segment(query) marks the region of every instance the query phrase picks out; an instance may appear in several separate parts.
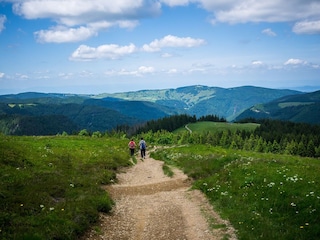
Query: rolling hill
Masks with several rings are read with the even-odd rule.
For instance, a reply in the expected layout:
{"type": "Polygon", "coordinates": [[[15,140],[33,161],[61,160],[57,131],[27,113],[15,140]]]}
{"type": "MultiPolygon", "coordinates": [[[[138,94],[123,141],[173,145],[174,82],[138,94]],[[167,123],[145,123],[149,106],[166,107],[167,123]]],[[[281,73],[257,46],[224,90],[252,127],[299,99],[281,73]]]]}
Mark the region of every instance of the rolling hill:
{"type": "Polygon", "coordinates": [[[97,98],[111,97],[126,100],[148,101],[172,108],[176,108],[178,112],[183,113],[182,112],[199,117],[214,114],[225,118],[229,121],[231,121],[248,108],[258,103],[266,103],[272,100],[285,96],[301,93],[301,92],[290,90],[272,89],[250,86],[231,88],[208,87],[208,86],[197,85],[195,86],[188,86],[175,89],[147,90],[110,94],[103,94],[95,96],[97,98]]]}
{"type": "Polygon", "coordinates": [[[119,125],[127,125],[131,126],[171,115],[182,114],[194,115],[198,117],[209,115],[216,115],[225,118],[230,121],[234,119],[249,107],[258,104],[266,103],[276,99],[290,95],[302,94],[301,92],[290,90],[286,90],[272,89],[248,86],[227,89],[223,88],[202,86],[187,86],[175,89],[147,90],[109,94],[108,93],[96,95],[67,94],[51,93],[38,93],[30,92],[17,94],[3,95],[0,96],[0,131],[5,134],[26,135],[50,135],[64,131],[71,133],[80,129],[86,129],[90,131],[106,131],[114,129],[119,125]]]}
{"type": "Polygon", "coordinates": [[[290,121],[295,122],[301,122],[315,124],[320,124],[320,91],[316,91],[316,92],[286,96],[264,104],[258,104],[248,109],[238,116],[236,119],[238,121],[242,119],[251,118],[259,119],[266,118],[282,120],[290,121]]]}

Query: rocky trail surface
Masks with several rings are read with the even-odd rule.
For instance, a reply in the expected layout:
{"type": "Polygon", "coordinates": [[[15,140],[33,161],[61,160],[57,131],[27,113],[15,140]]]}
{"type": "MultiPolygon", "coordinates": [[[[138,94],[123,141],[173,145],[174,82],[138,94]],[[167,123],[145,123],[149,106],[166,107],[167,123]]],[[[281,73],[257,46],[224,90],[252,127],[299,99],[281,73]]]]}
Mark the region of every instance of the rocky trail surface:
{"type": "Polygon", "coordinates": [[[199,190],[190,190],[191,184],[186,175],[177,169],[174,169],[174,177],[169,177],[165,176],[162,169],[163,162],[155,160],[147,156],[143,161],[139,159],[137,164],[127,169],[117,175],[118,183],[113,185],[107,186],[106,190],[110,193],[116,204],[110,214],[101,214],[100,218],[99,227],[95,227],[91,231],[87,233],[83,240],[99,240],[103,239],[122,240],[208,240],[225,239],[236,240],[235,232],[228,222],[220,218],[207,201],[204,195],[199,190]]]}

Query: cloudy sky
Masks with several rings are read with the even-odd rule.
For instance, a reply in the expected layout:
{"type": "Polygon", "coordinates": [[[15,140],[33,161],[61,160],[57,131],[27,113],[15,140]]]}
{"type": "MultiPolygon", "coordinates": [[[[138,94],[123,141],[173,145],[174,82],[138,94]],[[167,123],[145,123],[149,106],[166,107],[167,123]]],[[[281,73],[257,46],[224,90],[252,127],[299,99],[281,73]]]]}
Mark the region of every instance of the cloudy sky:
{"type": "Polygon", "coordinates": [[[69,93],[108,93],[149,89],[173,88],[191,85],[207,85],[227,88],[248,85],[275,88],[301,89],[306,86],[311,86],[315,90],[320,89],[320,0],[312,0],[146,0],[0,0],[0,94],[15,93],[30,91],[69,93]]]}

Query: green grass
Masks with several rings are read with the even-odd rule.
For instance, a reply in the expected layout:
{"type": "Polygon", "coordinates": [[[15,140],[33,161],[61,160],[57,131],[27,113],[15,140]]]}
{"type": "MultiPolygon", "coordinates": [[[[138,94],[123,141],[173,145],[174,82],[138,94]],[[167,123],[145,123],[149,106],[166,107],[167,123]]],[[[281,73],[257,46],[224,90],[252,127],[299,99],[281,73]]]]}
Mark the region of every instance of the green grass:
{"type": "Polygon", "coordinates": [[[162,168],[165,175],[169,177],[173,177],[174,173],[171,168],[171,167],[166,164],[163,164],[162,168]]]}
{"type": "Polygon", "coordinates": [[[75,239],[88,229],[92,224],[97,221],[99,212],[108,212],[113,207],[113,202],[106,192],[101,188],[101,184],[108,184],[116,180],[116,172],[119,167],[130,165],[127,147],[127,140],[123,140],[111,138],[95,138],[75,136],[59,137],[26,137],[0,136],[0,239],[75,239]]]}
{"type": "Polygon", "coordinates": [[[320,234],[320,213],[320,178],[319,174],[320,168],[320,163],[318,159],[313,159],[281,155],[253,153],[254,152],[235,151],[204,145],[189,146],[160,150],[154,153],[154,157],[165,160],[169,164],[176,165],[195,180],[194,187],[205,193],[211,202],[220,212],[222,216],[230,220],[237,231],[239,239],[251,240],[256,239],[317,239],[320,234]]]}
{"type": "MultiPolygon", "coordinates": [[[[192,130],[192,132],[202,133],[205,132],[210,132],[215,133],[221,131],[229,130],[233,132],[237,130],[253,131],[256,129],[255,128],[259,126],[259,124],[251,123],[234,123],[216,122],[212,122],[204,121],[206,122],[202,122],[192,123],[188,124],[188,128],[192,130]]],[[[184,128],[180,128],[175,131],[175,133],[186,131],[188,130],[184,128]]]]}

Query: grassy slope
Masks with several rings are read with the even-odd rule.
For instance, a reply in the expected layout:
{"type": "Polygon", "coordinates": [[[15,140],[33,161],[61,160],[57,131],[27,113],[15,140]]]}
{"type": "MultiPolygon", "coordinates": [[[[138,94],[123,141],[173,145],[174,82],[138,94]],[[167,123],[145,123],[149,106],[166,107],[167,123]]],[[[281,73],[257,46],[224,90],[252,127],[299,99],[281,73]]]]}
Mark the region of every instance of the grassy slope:
{"type": "MultiPolygon", "coordinates": [[[[201,133],[202,132],[207,132],[207,131],[215,133],[215,132],[227,130],[234,131],[238,130],[253,131],[260,124],[250,123],[245,123],[241,124],[235,123],[213,122],[210,122],[206,121],[205,122],[201,122],[193,123],[187,125],[189,129],[195,132],[201,133]]],[[[177,128],[176,132],[186,131],[187,130],[183,127],[178,129],[177,128]]]]}
{"type": "MultiPolygon", "coordinates": [[[[249,240],[262,239],[316,239],[320,235],[319,216],[320,206],[320,177],[318,173],[320,169],[320,163],[318,159],[304,158],[295,156],[239,151],[206,145],[191,145],[187,146],[181,146],[160,150],[153,154],[154,158],[164,160],[166,164],[178,166],[190,177],[195,180],[194,187],[199,189],[206,194],[211,203],[218,209],[222,215],[230,220],[238,232],[239,239],[249,240]]],[[[192,131],[197,133],[206,131],[215,132],[222,130],[234,131],[240,129],[252,130],[257,126],[253,124],[235,124],[204,122],[187,125],[192,131]]],[[[178,131],[187,131],[182,128],[178,131]]]]}
{"type": "Polygon", "coordinates": [[[92,223],[98,219],[98,212],[108,212],[112,206],[112,201],[107,194],[100,186],[109,183],[115,179],[115,172],[119,167],[129,165],[126,140],[107,138],[95,138],[75,136],[59,137],[9,137],[0,135],[0,239],[75,239],[89,227],[92,223]]]}
{"type": "Polygon", "coordinates": [[[206,145],[193,145],[180,147],[161,150],[153,155],[158,159],[164,159],[166,163],[178,166],[187,174],[195,180],[194,187],[204,192],[212,203],[221,213],[225,217],[229,219],[238,232],[239,239],[251,240],[260,239],[316,239],[320,235],[319,216],[320,206],[320,178],[318,174],[320,167],[319,160],[284,155],[266,154],[228,150],[206,145]]]}

